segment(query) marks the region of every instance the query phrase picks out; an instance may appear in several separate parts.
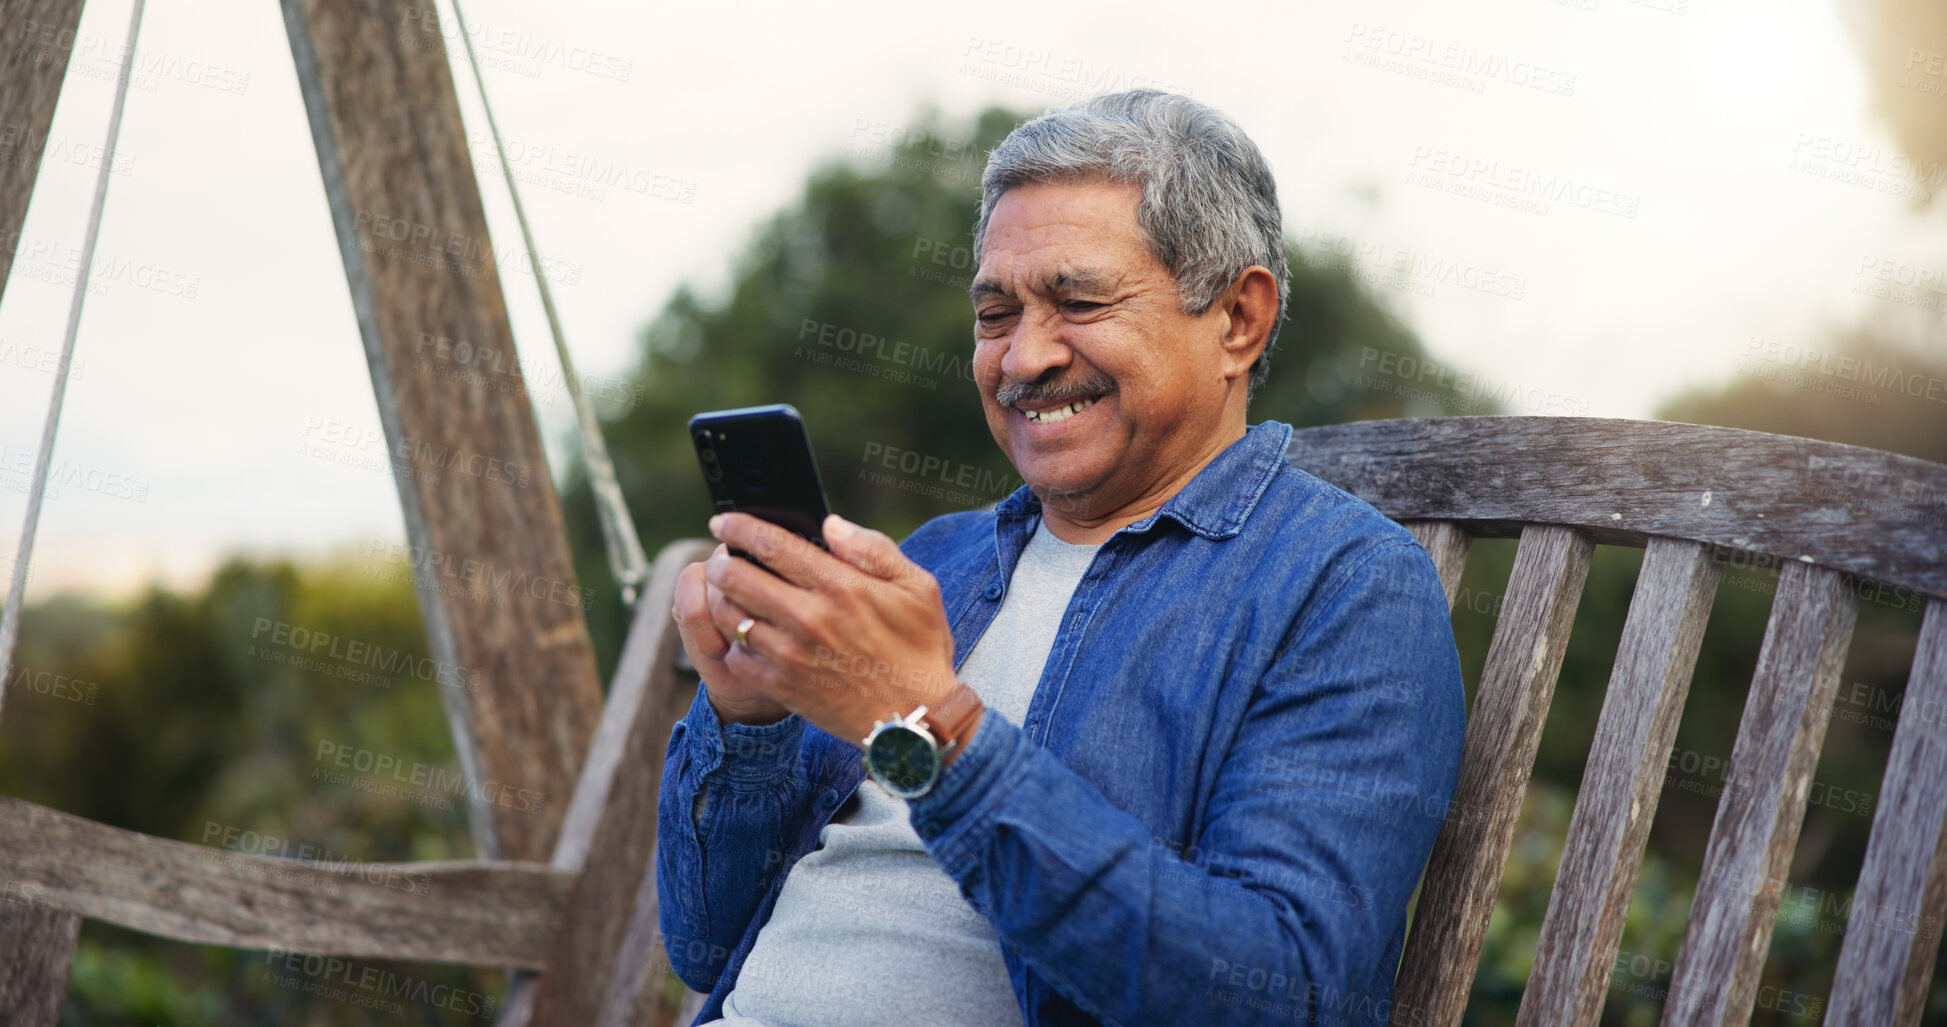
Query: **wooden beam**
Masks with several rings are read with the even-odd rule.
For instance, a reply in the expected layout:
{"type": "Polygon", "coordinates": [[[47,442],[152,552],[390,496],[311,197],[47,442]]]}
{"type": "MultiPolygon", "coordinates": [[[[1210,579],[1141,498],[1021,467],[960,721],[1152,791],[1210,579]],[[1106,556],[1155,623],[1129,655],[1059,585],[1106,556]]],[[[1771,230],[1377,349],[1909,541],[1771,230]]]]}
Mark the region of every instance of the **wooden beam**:
{"type": "Polygon", "coordinates": [[[1615,960],[1677,728],[1721,572],[1703,545],[1656,537],[1648,542],[1563,850],[1563,857],[1538,939],[1534,965],[1520,1003],[1517,1025],[1595,1025],[1613,980],[1615,960]]]}
{"type": "Polygon", "coordinates": [[[669,736],[695,696],[677,675],[674,657],[681,643],[670,614],[677,578],[687,564],[706,558],[715,544],[701,539],[671,543],[659,554],[620,660],[600,729],[572,803],[554,861],[556,870],[577,874],[569,911],[547,957],[548,971],[532,984],[532,1002],[512,1001],[499,1027],[632,1027],[668,1021],[673,1012],[657,1003],[663,980],[654,868],[660,775],[669,736]]]}
{"type": "Polygon", "coordinates": [[[0,89],[0,296],[4,289],[20,240],[20,235],[72,49],[82,0],[0,0],[0,89]]]}
{"type": "Polygon", "coordinates": [[[1749,1023],[1815,769],[1857,614],[1859,597],[1845,576],[1829,569],[1793,563],[1782,571],[1702,864],[1697,889],[1661,1021],[1667,1025],[1728,1025],[1749,1023]]]}
{"type": "Polygon", "coordinates": [[[471,801],[473,835],[483,857],[540,861],[549,858],[601,709],[601,690],[583,613],[588,597],[576,581],[560,511],[516,356],[491,243],[434,9],[361,0],[283,0],[284,13],[402,504],[432,656],[466,687],[440,687],[471,801]]]}
{"type": "Polygon", "coordinates": [[[1408,521],[1403,524],[1427,550],[1442,584],[1451,609],[1455,603],[1471,541],[1465,529],[1454,523],[1441,521],[1408,521]]]}
{"type": "Polygon", "coordinates": [[[5,939],[5,958],[0,958],[0,1023],[12,1027],[54,1027],[66,989],[82,919],[78,915],[41,904],[31,887],[14,880],[0,883],[0,939],[5,939]]]}
{"type": "Polygon", "coordinates": [[[1927,609],[1900,713],[1860,878],[1855,892],[1827,1015],[1830,1023],[1918,1024],[1928,998],[1947,905],[1947,602],[1933,601],[1927,609]]]}
{"type": "MultiPolygon", "coordinates": [[[[82,0],[0,0],[0,153],[0,296],[4,296],[75,38],[82,0]]],[[[81,917],[22,898],[22,885],[10,877],[10,868],[0,862],[0,1023],[25,1027],[53,1026],[66,989],[81,917]]]]}
{"type": "Polygon", "coordinates": [[[1559,526],[1535,525],[1523,533],[1464,739],[1459,782],[1431,855],[1398,976],[1389,1022],[1414,1027],[1458,1024],[1464,1012],[1518,816],[1594,547],[1584,534],[1559,526]]]}
{"type": "Polygon", "coordinates": [[[562,923],[573,877],[544,865],[471,861],[389,864],[289,860],[223,850],[126,831],[10,797],[0,797],[0,868],[15,896],[28,895],[35,904],[182,941],[231,947],[500,967],[542,967],[548,945],[562,923]]]}
{"type": "Polygon", "coordinates": [[[1772,563],[1805,562],[1947,598],[1947,465],[1849,445],[1728,428],[1616,419],[1547,417],[1454,417],[1358,422],[1297,430],[1288,447],[1289,462],[1365,500],[1396,520],[1453,520],[1478,537],[1512,537],[1531,522],[1580,527],[1598,543],[1641,546],[1650,535],[1702,541],[1724,550],[1769,554],[1772,563]]]}

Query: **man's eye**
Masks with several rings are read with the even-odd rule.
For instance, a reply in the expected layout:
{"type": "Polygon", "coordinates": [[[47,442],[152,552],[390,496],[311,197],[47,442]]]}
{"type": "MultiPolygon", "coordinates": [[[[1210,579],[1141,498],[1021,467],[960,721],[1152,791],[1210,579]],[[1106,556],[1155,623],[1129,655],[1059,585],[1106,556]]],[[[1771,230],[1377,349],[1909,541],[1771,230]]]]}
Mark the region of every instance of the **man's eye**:
{"type": "Polygon", "coordinates": [[[1006,310],[983,311],[977,314],[977,321],[984,325],[998,325],[1013,316],[1013,312],[1006,310]]]}
{"type": "Polygon", "coordinates": [[[1074,313],[1087,313],[1102,308],[1105,304],[1093,301],[1070,300],[1063,304],[1065,309],[1074,313]]]}

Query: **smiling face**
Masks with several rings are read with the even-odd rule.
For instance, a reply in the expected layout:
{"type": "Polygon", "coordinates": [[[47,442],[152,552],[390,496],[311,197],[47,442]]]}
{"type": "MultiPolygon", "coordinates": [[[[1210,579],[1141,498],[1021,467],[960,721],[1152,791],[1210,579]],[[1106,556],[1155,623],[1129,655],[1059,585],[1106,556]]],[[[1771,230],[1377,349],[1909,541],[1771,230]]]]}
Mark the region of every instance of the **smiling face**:
{"type": "Polygon", "coordinates": [[[976,322],[975,376],[991,433],[1042,502],[1051,527],[1069,541],[1094,541],[1154,511],[1212,458],[1244,433],[1245,376],[1263,341],[1241,344],[1230,292],[1200,316],[1183,314],[1174,276],[1149,250],[1136,219],[1139,185],[1091,181],[1023,184],[1002,195],[989,218],[972,292],[976,322]],[[1079,528],[1080,539],[1060,530],[1065,523],[1079,528]]]}

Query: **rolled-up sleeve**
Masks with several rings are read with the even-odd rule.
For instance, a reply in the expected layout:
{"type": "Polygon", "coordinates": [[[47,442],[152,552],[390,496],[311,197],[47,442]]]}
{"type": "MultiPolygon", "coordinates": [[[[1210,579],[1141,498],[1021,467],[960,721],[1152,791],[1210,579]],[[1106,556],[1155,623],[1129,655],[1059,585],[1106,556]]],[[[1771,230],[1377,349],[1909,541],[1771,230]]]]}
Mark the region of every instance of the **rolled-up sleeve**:
{"type": "Polygon", "coordinates": [[[658,801],[657,881],[660,925],[672,969],[689,987],[706,993],[713,988],[784,861],[786,826],[807,801],[809,788],[800,761],[807,723],[795,713],[769,725],[722,724],[708,698],[705,686],[700,687],[687,715],[672,728],[658,801]]]}

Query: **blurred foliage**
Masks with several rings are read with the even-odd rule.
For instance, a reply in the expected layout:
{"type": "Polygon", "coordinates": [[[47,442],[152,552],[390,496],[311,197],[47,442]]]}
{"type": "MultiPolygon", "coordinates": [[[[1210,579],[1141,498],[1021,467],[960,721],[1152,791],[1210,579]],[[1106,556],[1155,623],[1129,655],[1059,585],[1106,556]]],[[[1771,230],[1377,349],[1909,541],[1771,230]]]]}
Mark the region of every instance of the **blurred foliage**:
{"type": "MultiPolygon", "coordinates": [[[[382,794],[329,778],[320,745],[351,746],[452,771],[454,758],[432,676],[379,674],[317,636],[424,658],[424,635],[410,582],[399,567],[347,560],[311,566],[233,561],[196,595],[153,590],[122,606],[63,597],[29,607],[0,732],[0,791],[114,825],[186,841],[340,860],[466,859],[472,852],[459,796],[382,794]]],[[[796,203],[757,228],[720,296],[681,290],[644,332],[636,403],[611,413],[605,432],[647,549],[702,532],[709,509],[684,424],[698,410],[787,401],[805,413],[834,509],[900,537],[937,514],[1000,500],[1018,481],[989,437],[971,381],[970,239],[981,159],[1019,117],[992,109],[963,127],[924,114],[897,144],[817,168],[796,203]],[[911,453],[945,471],[873,477],[886,453],[911,453]]],[[[83,930],[63,1024],[456,1024],[485,1022],[504,985],[498,973],[361,961],[335,967],[294,957],[179,945],[91,922],[83,930]],[[446,1003],[388,997],[384,986],[445,985],[446,1003]]],[[[1759,1008],[1754,1023],[1817,1022],[1871,816],[1857,808],[1876,791],[1918,621],[1918,605],[1895,595],[1863,603],[1840,702],[1816,776],[1827,800],[1811,808],[1765,974],[1768,994],[1816,997],[1759,1008]]],[[[1595,558],[1487,938],[1468,1024],[1513,1022],[1642,554],[1604,546],[1595,558]]],[[[1329,255],[1293,250],[1290,316],[1250,417],[1310,425],[1385,417],[1494,412],[1410,369],[1426,355],[1389,303],[1329,255]]],[[[1737,379],[1672,401],[1664,417],[1832,439],[1947,461],[1947,406],[1888,390],[1874,403],[1832,388],[1826,365],[1790,364],[1759,340],[1737,379]]],[[[1679,768],[1662,794],[1603,1021],[1634,1026],[1658,1020],[1723,776],[1679,768]]],[[[1678,761],[1727,760],[1776,581],[1768,567],[1727,568],[1678,737],[1678,761]]],[[[1455,627],[1471,697],[1498,615],[1515,544],[1477,542],[1456,604],[1455,627]]],[[[1834,341],[1834,353],[1897,363],[1906,373],[1947,377],[1947,368],[1913,343],[1914,330],[1888,320],[1834,341]]],[[[609,579],[585,478],[571,468],[563,499],[579,573],[588,585],[609,579]]],[[[601,605],[589,617],[605,676],[612,669],[626,624],[619,606],[601,605]]],[[[1939,988],[1929,1022],[1947,1022],[1939,988]]]]}

